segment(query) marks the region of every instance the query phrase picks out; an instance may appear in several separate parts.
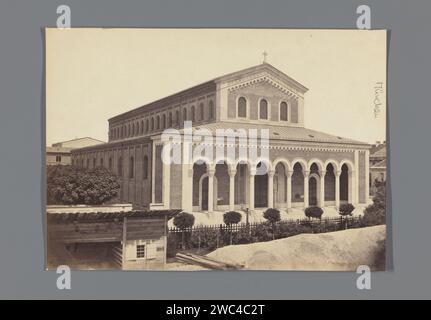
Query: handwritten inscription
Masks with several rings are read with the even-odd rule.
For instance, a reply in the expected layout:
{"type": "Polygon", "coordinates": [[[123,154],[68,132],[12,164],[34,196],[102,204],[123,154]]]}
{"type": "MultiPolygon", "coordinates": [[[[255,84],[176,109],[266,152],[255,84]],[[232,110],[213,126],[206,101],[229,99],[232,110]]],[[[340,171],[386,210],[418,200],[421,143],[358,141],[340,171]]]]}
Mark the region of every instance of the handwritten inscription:
{"type": "Polygon", "coordinates": [[[374,100],[373,98],[374,108],[373,107],[374,117],[377,118],[378,118],[381,113],[381,109],[382,105],[381,96],[383,95],[384,91],[383,82],[376,82],[375,86],[374,87],[374,100]]]}

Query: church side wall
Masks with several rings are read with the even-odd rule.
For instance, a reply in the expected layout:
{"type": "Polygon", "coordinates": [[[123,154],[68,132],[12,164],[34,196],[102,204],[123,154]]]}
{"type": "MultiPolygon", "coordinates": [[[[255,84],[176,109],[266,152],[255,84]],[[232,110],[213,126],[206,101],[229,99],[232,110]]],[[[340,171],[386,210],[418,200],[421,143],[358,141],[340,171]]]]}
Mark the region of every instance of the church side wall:
{"type": "Polygon", "coordinates": [[[116,146],[108,145],[92,149],[80,150],[76,150],[72,152],[72,158],[77,166],[88,168],[92,168],[102,166],[108,169],[118,177],[120,185],[120,191],[117,201],[121,203],[131,203],[137,207],[148,208],[151,201],[151,191],[152,143],[149,139],[148,141],[115,145],[116,146]],[[145,170],[144,166],[145,162],[147,166],[145,170]],[[122,166],[120,163],[120,158],[122,161],[122,166]],[[133,164],[133,170],[130,168],[133,164]],[[121,174],[118,173],[121,169],[121,174]],[[143,176],[146,172],[146,177],[143,176]]]}

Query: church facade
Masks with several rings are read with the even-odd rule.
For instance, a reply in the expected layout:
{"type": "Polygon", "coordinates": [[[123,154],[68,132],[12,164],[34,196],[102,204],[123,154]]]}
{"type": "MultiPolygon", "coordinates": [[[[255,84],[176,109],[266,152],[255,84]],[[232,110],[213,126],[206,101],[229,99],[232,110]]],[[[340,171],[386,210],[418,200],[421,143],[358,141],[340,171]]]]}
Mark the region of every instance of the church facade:
{"type": "MultiPolygon", "coordinates": [[[[109,119],[109,141],[103,144],[72,150],[72,164],[88,168],[104,166],[118,176],[121,182],[120,201],[134,204],[136,208],[181,209],[186,211],[206,212],[235,210],[248,208],[252,210],[271,207],[283,209],[304,208],[310,206],[335,207],[348,202],[357,206],[369,203],[369,144],[312,130],[304,127],[304,101],[307,88],[268,63],[256,66],[220,77],[132,110],[109,119]],[[240,138],[234,139],[230,146],[235,150],[234,155],[212,159],[203,155],[192,159],[191,163],[166,163],[162,161],[163,146],[167,143],[163,139],[163,132],[170,128],[176,129],[180,136],[185,136],[185,121],[192,121],[192,133],[204,129],[214,135],[221,130],[241,131],[266,130],[269,143],[265,146],[257,145],[258,156],[263,150],[267,156],[251,159],[241,156],[241,148],[246,147],[240,138]]],[[[215,141],[209,148],[227,148],[228,142],[215,141]]],[[[190,147],[192,152],[200,144],[192,140],[190,147]]]]}

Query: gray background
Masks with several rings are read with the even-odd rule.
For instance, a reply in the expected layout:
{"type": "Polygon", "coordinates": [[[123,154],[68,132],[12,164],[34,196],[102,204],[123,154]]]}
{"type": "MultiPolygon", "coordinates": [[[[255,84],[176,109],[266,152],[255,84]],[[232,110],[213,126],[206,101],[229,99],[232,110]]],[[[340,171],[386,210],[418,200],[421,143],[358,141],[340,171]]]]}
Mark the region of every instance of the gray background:
{"type": "Polygon", "coordinates": [[[115,1],[21,1],[2,1],[0,5],[0,149],[0,298],[110,298],[157,299],[222,298],[226,299],[361,298],[431,298],[431,278],[429,274],[431,263],[431,214],[429,207],[431,171],[429,167],[431,132],[429,122],[431,115],[429,100],[431,65],[429,60],[431,56],[430,25],[431,1],[268,1],[199,0],[115,1]],[[56,287],[57,273],[44,271],[44,255],[42,201],[43,168],[44,120],[43,27],[56,27],[56,7],[62,3],[71,6],[72,27],[248,27],[281,28],[356,28],[356,7],[363,3],[371,5],[372,29],[391,29],[388,82],[389,107],[388,128],[390,136],[390,165],[392,206],[393,271],[372,274],[372,289],[368,291],[357,290],[355,284],[357,275],[352,273],[296,272],[196,272],[192,273],[166,272],[72,272],[72,289],[59,291],[56,287]]]}

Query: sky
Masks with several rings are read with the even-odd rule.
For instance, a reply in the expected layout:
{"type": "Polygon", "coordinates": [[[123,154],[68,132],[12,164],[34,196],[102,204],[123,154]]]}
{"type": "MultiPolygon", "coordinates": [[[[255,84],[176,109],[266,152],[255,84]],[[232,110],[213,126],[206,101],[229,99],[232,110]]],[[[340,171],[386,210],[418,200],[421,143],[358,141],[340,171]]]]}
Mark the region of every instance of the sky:
{"type": "Polygon", "coordinates": [[[305,95],[304,127],[370,143],[386,140],[386,30],[238,29],[103,29],[99,28],[59,29],[48,28],[46,34],[46,144],[88,136],[107,142],[108,136],[108,119],[114,116],[214,78],[262,63],[264,51],[268,53],[267,62],[310,89],[305,95]],[[383,90],[375,89],[382,81],[383,90]]]}

